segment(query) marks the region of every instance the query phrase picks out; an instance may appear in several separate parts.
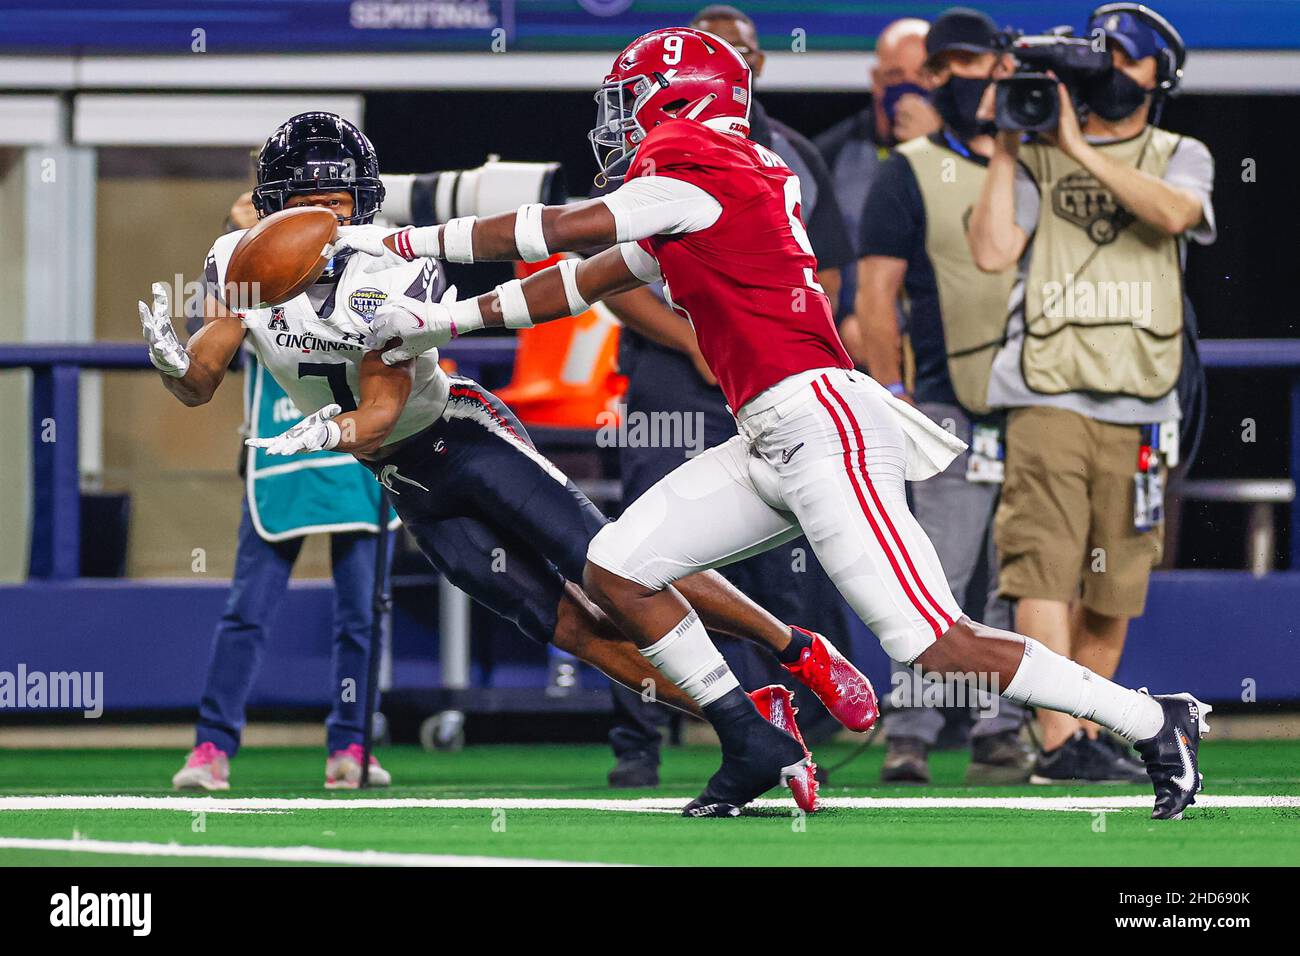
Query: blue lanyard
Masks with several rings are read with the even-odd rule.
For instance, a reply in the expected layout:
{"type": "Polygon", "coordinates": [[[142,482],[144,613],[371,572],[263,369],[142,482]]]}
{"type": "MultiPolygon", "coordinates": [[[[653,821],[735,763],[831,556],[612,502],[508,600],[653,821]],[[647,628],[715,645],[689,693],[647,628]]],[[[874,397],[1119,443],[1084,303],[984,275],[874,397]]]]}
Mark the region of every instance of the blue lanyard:
{"type": "Polygon", "coordinates": [[[967,159],[971,159],[971,153],[964,143],[963,143],[953,135],[949,129],[945,127],[943,131],[944,136],[947,143],[952,150],[967,159]]]}

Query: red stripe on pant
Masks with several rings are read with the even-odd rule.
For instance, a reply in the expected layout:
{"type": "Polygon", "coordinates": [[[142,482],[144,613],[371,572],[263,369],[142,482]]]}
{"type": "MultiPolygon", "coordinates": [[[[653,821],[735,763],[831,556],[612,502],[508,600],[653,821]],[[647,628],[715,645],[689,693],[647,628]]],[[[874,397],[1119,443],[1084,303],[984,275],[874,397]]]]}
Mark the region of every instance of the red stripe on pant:
{"type": "Polygon", "coordinates": [[[925,585],[922,577],[915,568],[908,552],[888,513],[881,501],[867,470],[865,460],[865,444],[860,428],[848,403],[837,391],[827,376],[822,376],[823,380],[829,392],[838,402],[851,426],[859,445],[859,467],[864,481],[874,503],[899,550],[920,591],[933,610],[946,625],[945,630],[953,625],[954,621],[931,595],[925,585]]]}
{"type": "Polygon", "coordinates": [[[460,386],[451,386],[450,391],[451,396],[471,400],[485,411],[504,429],[515,438],[524,444],[528,444],[514,429],[508,420],[502,417],[494,406],[480,393],[471,388],[460,386]]]}
{"type": "Polygon", "coordinates": [[[932,629],[937,640],[945,630],[917,598],[868,506],[852,464],[852,452],[844,426],[834,408],[826,397],[817,381],[812,381],[812,386],[816,397],[829,414],[838,432],[843,450],[845,468],[861,510],[876,537],[878,543],[888,560],[904,592],[918,612],[932,629]]]}

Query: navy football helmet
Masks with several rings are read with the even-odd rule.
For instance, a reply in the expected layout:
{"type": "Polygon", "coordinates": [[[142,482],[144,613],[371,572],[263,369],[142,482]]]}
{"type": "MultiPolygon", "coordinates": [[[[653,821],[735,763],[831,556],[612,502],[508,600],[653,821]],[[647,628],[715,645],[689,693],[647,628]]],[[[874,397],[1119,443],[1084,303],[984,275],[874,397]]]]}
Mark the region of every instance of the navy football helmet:
{"type": "Polygon", "coordinates": [[[308,112],[291,117],[276,130],[261,149],[257,164],[257,182],[252,198],[260,217],[283,210],[289,197],[308,193],[342,191],[350,193],[354,201],[354,211],[348,222],[352,224],[369,224],[381,207],[386,192],[380,179],[377,154],[369,139],[352,123],[335,114],[327,112],[308,112]]]}

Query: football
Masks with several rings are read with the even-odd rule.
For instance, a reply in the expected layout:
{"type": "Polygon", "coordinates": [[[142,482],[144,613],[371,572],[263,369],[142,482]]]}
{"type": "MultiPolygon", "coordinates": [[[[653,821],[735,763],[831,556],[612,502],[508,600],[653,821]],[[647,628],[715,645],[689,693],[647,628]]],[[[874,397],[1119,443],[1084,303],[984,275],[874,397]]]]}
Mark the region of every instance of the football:
{"type": "Polygon", "coordinates": [[[304,206],[282,210],[261,220],[240,239],[227,265],[225,289],[227,305],[235,309],[264,308],[281,304],[294,298],[319,278],[329,259],[328,247],[336,239],[338,222],[334,213],[324,208],[304,206]]]}

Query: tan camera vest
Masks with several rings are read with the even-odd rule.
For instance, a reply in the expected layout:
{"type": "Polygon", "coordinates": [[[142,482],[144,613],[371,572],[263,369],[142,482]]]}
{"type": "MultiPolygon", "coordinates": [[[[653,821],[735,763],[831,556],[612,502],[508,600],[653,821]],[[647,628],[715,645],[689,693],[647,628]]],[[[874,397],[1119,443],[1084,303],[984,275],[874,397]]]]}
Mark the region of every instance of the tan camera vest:
{"type": "MultiPolygon", "coordinates": [[[[1021,149],[1021,160],[1040,188],[1040,213],[1025,283],[1025,330],[1021,366],[1028,389],[1042,395],[1080,391],[1154,399],[1164,396],[1177,384],[1182,360],[1183,296],[1179,241],[1138,220],[1088,171],[1055,147],[1032,143],[1021,149]]],[[[1094,146],[1114,158],[1161,178],[1181,137],[1153,126],[1132,139],[1094,146]]]]}
{"type": "Polygon", "coordinates": [[[907,160],[913,170],[925,208],[926,225],[925,246],[934,270],[944,335],[948,370],[956,398],[970,413],[988,413],[987,394],[992,361],[1003,343],[1008,316],[1008,301],[1015,279],[1015,268],[993,275],[977,269],[966,238],[970,216],[985,179],[987,167],[925,137],[900,145],[896,151],[907,160]]]}

